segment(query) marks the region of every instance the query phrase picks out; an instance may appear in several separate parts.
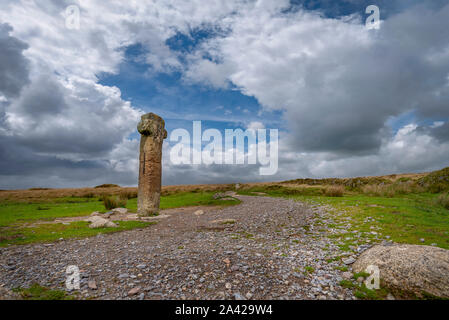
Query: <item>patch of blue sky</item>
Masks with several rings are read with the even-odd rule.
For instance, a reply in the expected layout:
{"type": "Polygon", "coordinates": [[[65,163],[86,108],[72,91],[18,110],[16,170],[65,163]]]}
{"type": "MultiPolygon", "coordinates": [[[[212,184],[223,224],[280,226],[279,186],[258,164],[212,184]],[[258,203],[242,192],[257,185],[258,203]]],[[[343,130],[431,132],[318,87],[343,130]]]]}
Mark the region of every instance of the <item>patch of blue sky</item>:
{"type": "Polygon", "coordinates": [[[398,130],[409,124],[415,124],[419,127],[431,127],[439,123],[443,123],[448,121],[449,119],[441,119],[427,118],[417,117],[415,110],[406,112],[394,117],[390,117],[387,121],[386,124],[392,129],[394,134],[396,134],[398,130]]]}
{"type": "MultiPolygon", "coordinates": [[[[118,87],[121,91],[123,99],[131,102],[133,106],[147,112],[153,112],[163,117],[166,121],[167,130],[170,131],[181,127],[192,133],[192,121],[201,120],[204,128],[215,128],[223,132],[227,129],[246,128],[252,121],[262,122],[267,128],[280,129],[283,123],[280,111],[260,113],[261,107],[255,98],[242,94],[239,90],[232,86],[227,89],[216,89],[198,84],[193,84],[183,81],[181,73],[175,70],[169,73],[153,72],[150,65],[146,63],[144,57],[147,52],[139,43],[125,48],[125,58],[120,66],[118,74],[105,74],[99,75],[99,82],[104,85],[118,87]]],[[[172,50],[191,50],[191,46],[199,45],[200,39],[191,38],[179,35],[171,43],[172,50]]],[[[198,30],[194,35],[204,39],[209,35],[198,30]]],[[[133,134],[130,138],[136,138],[138,134],[133,134]]]]}
{"type": "MultiPolygon", "coordinates": [[[[425,3],[427,7],[431,6],[434,10],[440,8],[447,4],[447,0],[435,0],[431,1],[425,0],[290,0],[291,6],[287,11],[294,11],[301,8],[312,11],[318,11],[328,18],[337,18],[354,14],[358,14],[362,17],[366,17],[365,9],[370,5],[375,5],[379,7],[381,14],[381,19],[384,20],[389,17],[415,5],[423,4],[425,3]]],[[[362,23],[364,23],[364,19],[362,19],[362,23]]]]}

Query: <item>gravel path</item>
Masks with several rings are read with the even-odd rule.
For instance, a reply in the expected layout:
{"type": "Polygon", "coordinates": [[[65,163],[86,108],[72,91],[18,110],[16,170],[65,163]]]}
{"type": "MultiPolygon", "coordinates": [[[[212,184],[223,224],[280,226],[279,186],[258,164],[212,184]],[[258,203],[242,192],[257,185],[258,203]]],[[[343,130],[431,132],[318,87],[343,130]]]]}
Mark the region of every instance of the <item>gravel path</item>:
{"type": "Polygon", "coordinates": [[[264,197],[236,196],[243,201],[240,205],[207,211],[198,216],[190,211],[179,209],[170,211],[170,217],[160,220],[158,224],[143,229],[98,236],[80,240],[68,240],[55,243],[18,246],[0,249],[0,286],[7,288],[28,287],[35,282],[53,288],[65,289],[66,271],[68,265],[77,265],[81,271],[81,287],[77,294],[81,298],[114,299],[354,299],[353,292],[338,285],[344,274],[335,268],[342,265],[340,261],[326,262],[329,258],[341,253],[329,237],[333,229],[323,231],[319,226],[325,221],[333,222],[330,208],[283,199],[264,197]]]}

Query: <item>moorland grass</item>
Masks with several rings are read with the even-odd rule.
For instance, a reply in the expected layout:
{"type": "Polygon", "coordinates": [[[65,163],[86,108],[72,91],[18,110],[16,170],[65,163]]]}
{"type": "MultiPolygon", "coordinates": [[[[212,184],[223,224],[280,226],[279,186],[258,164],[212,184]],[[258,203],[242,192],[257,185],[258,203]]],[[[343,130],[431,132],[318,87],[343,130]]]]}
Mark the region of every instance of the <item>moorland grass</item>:
{"type": "MultiPolygon", "coordinates": [[[[347,231],[361,231],[367,238],[374,239],[378,237],[386,237],[391,240],[400,243],[435,245],[442,248],[449,249],[449,210],[444,207],[444,200],[439,200],[442,196],[437,194],[427,193],[397,195],[390,197],[370,196],[365,194],[349,193],[341,197],[330,197],[322,195],[318,192],[314,195],[310,195],[310,191],[304,194],[292,192],[289,188],[279,188],[272,190],[268,188],[258,187],[253,189],[241,190],[239,194],[253,195],[254,191],[266,193],[270,196],[291,198],[303,201],[329,205],[339,210],[342,214],[335,220],[343,224],[345,218],[350,218],[352,226],[347,231]],[[370,233],[375,229],[379,236],[374,236],[370,233]]],[[[354,243],[347,241],[341,248],[345,249],[354,243]]],[[[345,241],[342,236],[341,241],[345,241]]]]}
{"type": "MultiPolygon", "coordinates": [[[[396,184],[385,186],[368,186],[358,191],[348,188],[340,198],[325,192],[326,185],[321,191],[318,186],[314,186],[312,191],[308,188],[300,187],[295,190],[294,186],[271,188],[265,188],[261,186],[240,190],[239,194],[256,195],[252,192],[263,192],[270,196],[290,198],[314,204],[326,205],[335,209],[331,222],[324,223],[327,228],[343,231],[329,234],[329,238],[338,246],[342,256],[333,251],[327,260],[328,263],[341,260],[343,253],[353,250],[362,244],[372,244],[387,239],[399,243],[431,245],[449,249],[449,212],[448,207],[449,195],[445,193],[441,194],[435,194],[431,192],[419,192],[420,188],[412,187],[406,180],[396,184]]],[[[353,280],[341,280],[340,286],[351,289],[358,299],[369,300],[384,300],[391,292],[396,298],[407,299],[439,299],[430,295],[422,297],[417,297],[409,292],[404,292],[381,285],[380,289],[368,289],[364,283],[359,284],[356,280],[360,276],[367,276],[360,273],[353,275],[353,280]]],[[[338,266],[334,268],[345,271],[349,269],[345,266],[338,266]]],[[[323,223],[317,218],[315,225],[321,227],[323,223]]],[[[308,226],[304,226],[304,230],[308,231],[308,226]]]]}
{"type": "MultiPolygon", "coordinates": [[[[85,216],[90,215],[93,211],[103,212],[107,211],[103,203],[102,199],[94,198],[78,198],[66,197],[64,198],[48,199],[44,202],[34,202],[30,203],[22,202],[17,203],[13,202],[0,202],[0,227],[5,227],[26,222],[30,222],[38,220],[54,220],[55,218],[85,216]]],[[[212,205],[225,206],[238,204],[240,201],[236,199],[234,201],[213,199],[213,192],[198,192],[200,193],[184,192],[161,197],[160,209],[166,209],[191,206],[212,205]]],[[[137,212],[137,199],[133,198],[128,201],[126,207],[132,212],[137,212]]]]}
{"type": "Polygon", "coordinates": [[[0,237],[0,247],[11,245],[19,245],[34,243],[41,243],[52,242],[63,239],[82,238],[94,236],[100,234],[105,234],[112,233],[139,228],[143,228],[156,223],[154,222],[126,221],[114,221],[119,226],[116,228],[105,228],[91,229],[88,222],[78,221],[65,225],[61,223],[55,224],[41,224],[31,227],[24,227],[4,228],[0,237]]]}
{"type": "Polygon", "coordinates": [[[102,198],[103,204],[105,208],[105,209],[110,210],[117,208],[126,208],[128,197],[116,196],[108,196],[104,195],[102,198]]]}
{"type": "Polygon", "coordinates": [[[444,208],[449,210],[449,194],[442,194],[435,198],[434,203],[435,205],[440,206],[444,208]]]}
{"type": "Polygon", "coordinates": [[[38,284],[34,284],[28,288],[15,288],[13,291],[21,295],[24,300],[73,300],[77,298],[61,290],[53,290],[42,286],[38,284]]]}
{"type": "MultiPolygon", "coordinates": [[[[102,200],[98,198],[87,198],[65,197],[66,198],[47,199],[42,202],[35,201],[28,203],[23,201],[18,203],[6,201],[0,202],[0,246],[15,244],[24,244],[40,242],[50,242],[60,239],[89,237],[102,233],[115,232],[145,227],[151,224],[135,221],[121,221],[118,228],[112,228],[90,229],[87,222],[73,222],[68,225],[60,224],[37,224],[29,226],[37,221],[51,221],[57,218],[87,216],[96,211],[103,212],[107,211],[102,200]]],[[[227,206],[241,203],[237,198],[233,201],[217,200],[213,199],[213,192],[182,192],[161,197],[160,209],[165,209],[181,207],[207,205],[227,206]]],[[[127,201],[126,207],[132,212],[137,212],[137,199],[133,198],[127,201]]]]}
{"type": "Polygon", "coordinates": [[[344,195],[345,189],[343,186],[335,185],[337,186],[329,186],[324,189],[324,195],[330,197],[341,197],[344,195]]]}

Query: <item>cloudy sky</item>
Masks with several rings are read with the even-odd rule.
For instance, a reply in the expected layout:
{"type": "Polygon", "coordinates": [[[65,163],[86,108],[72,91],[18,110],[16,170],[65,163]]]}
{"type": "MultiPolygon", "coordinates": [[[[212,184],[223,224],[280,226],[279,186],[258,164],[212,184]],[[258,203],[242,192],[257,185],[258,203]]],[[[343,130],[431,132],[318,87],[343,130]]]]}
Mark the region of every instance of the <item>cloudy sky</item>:
{"type": "Polygon", "coordinates": [[[427,171],[449,166],[449,1],[387,0],[371,1],[291,0],[204,0],[200,1],[170,0],[157,1],[129,0],[2,0],[0,10],[0,189],[39,187],[80,187],[108,183],[131,186],[137,184],[138,146],[137,122],[143,113],[154,112],[165,118],[168,133],[177,128],[192,130],[192,120],[202,120],[204,128],[268,128],[279,129],[279,170],[275,176],[259,176],[259,165],[173,165],[168,156],[173,143],[167,140],[164,144],[163,184],[182,184],[282,180],[303,177],[338,177],[427,171]],[[365,27],[366,7],[372,3],[380,8],[380,30],[370,30],[365,27]],[[80,29],[67,28],[66,7],[76,5],[80,11],[80,29]]]}

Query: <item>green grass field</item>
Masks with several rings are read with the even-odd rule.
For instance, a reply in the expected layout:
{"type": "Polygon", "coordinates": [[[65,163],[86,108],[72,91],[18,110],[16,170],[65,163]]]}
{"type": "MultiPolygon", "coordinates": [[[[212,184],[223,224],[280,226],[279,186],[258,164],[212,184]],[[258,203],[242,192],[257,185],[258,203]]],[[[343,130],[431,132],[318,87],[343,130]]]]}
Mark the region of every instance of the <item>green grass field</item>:
{"type": "MultiPolygon", "coordinates": [[[[93,236],[102,233],[109,233],[146,227],[153,223],[133,221],[118,221],[119,227],[111,229],[106,228],[96,229],[90,229],[87,222],[73,222],[67,225],[61,224],[41,224],[34,226],[28,226],[26,225],[38,221],[51,221],[57,218],[68,217],[89,216],[93,211],[106,212],[103,202],[97,198],[84,198],[68,197],[66,198],[46,199],[41,201],[25,202],[15,202],[3,201],[0,205],[0,246],[5,246],[15,244],[24,244],[40,242],[48,242],[55,241],[59,239],[78,238],[93,236]]],[[[191,206],[214,205],[225,206],[239,204],[239,200],[232,201],[216,200],[213,199],[213,192],[185,192],[161,197],[160,209],[165,209],[191,206]]],[[[132,212],[137,212],[137,199],[129,199],[126,207],[132,212]]]]}

